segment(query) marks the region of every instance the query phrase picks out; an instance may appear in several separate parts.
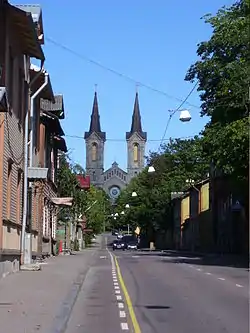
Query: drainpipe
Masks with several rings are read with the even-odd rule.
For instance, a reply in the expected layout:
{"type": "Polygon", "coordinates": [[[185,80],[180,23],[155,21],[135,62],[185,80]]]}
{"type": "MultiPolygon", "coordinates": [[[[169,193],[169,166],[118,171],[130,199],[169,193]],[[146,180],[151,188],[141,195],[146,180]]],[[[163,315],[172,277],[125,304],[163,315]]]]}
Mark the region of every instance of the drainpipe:
{"type": "Polygon", "coordinates": [[[43,89],[47,86],[48,82],[48,73],[45,72],[45,81],[41,87],[31,96],[31,105],[30,112],[31,126],[30,133],[29,152],[29,166],[32,167],[33,165],[33,141],[34,123],[34,106],[36,97],[38,96],[43,89]]]}
{"type": "MultiPolygon", "coordinates": [[[[28,259],[28,256],[25,256],[26,249],[25,242],[26,229],[27,215],[27,202],[28,180],[28,133],[29,127],[28,129],[29,121],[29,103],[30,92],[29,94],[26,101],[26,107],[24,135],[24,170],[23,199],[23,206],[22,223],[21,246],[21,264],[28,263],[30,262],[31,258],[28,259]]],[[[30,83],[29,69],[27,65],[28,65],[29,61],[29,57],[24,55],[24,65],[25,79],[29,87],[30,88],[32,84],[36,81],[43,71],[43,64],[41,64],[41,69],[33,79],[30,83]]],[[[28,253],[29,255],[29,250],[28,253]]]]}

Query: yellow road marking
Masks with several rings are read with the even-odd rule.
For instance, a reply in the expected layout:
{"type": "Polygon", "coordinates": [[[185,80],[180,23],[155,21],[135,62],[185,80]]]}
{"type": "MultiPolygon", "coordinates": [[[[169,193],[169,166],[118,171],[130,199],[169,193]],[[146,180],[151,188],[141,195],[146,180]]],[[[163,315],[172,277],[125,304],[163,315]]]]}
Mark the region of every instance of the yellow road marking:
{"type": "Polygon", "coordinates": [[[115,263],[116,265],[118,278],[127,304],[130,316],[134,330],[134,333],[141,333],[141,330],[135,314],[133,306],[127,289],[122,276],[120,268],[118,262],[117,258],[114,255],[115,263]]]}

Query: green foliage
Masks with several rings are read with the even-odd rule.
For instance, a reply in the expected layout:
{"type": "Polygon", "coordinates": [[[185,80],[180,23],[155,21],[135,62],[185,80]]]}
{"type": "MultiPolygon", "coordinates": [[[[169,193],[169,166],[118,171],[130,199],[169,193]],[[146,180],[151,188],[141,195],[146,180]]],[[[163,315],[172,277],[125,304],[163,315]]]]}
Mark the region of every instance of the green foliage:
{"type": "Polygon", "coordinates": [[[59,219],[65,223],[70,219],[78,219],[80,215],[86,215],[87,219],[87,228],[93,228],[93,233],[98,233],[102,231],[107,217],[110,213],[110,205],[106,195],[102,190],[91,187],[89,191],[80,190],[76,175],[83,175],[84,171],[82,167],[78,164],[73,164],[70,160],[68,156],[64,154],[61,157],[60,164],[60,168],[58,171],[57,181],[58,187],[58,192],[61,197],[73,197],[73,206],[69,209],[67,208],[60,210],[60,214],[59,219]]]}
{"type": "Polygon", "coordinates": [[[103,190],[95,188],[96,187],[91,186],[90,190],[87,193],[86,199],[87,209],[86,213],[87,221],[87,228],[92,228],[94,233],[99,233],[103,231],[106,223],[107,223],[111,210],[110,206],[110,202],[106,194],[103,190]]]}
{"type": "Polygon", "coordinates": [[[75,251],[79,251],[80,250],[79,243],[78,239],[74,239],[73,246],[73,250],[75,251]]]}
{"type": "Polygon", "coordinates": [[[203,145],[205,154],[213,161],[216,169],[221,171],[225,174],[228,174],[235,178],[244,180],[248,178],[249,158],[249,120],[247,116],[245,118],[238,120],[224,126],[222,126],[218,123],[207,127],[204,132],[203,145]]]}
{"type": "Polygon", "coordinates": [[[197,53],[200,58],[196,63],[191,66],[186,76],[186,80],[191,81],[198,79],[200,95],[202,103],[202,115],[207,115],[211,117],[211,122],[208,124],[203,132],[203,139],[204,153],[213,163],[218,171],[226,174],[230,174],[234,179],[245,180],[246,185],[248,181],[249,159],[249,153],[248,149],[249,141],[249,125],[248,120],[250,97],[250,68],[249,64],[250,54],[249,23],[250,11],[249,1],[242,0],[237,2],[229,8],[222,7],[215,16],[207,15],[204,17],[206,23],[210,24],[213,29],[213,33],[209,41],[202,42],[198,46],[197,53]]]}
{"type": "Polygon", "coordinates": [[[90,234],[86,234],[85,237],[85,246],[88,247],[92,244],[92,235],[90,234]]]}
{"type": "Polygon", "coordinates": [[[229,8],[224,7],[218,11],[217,15],[213,16],[210,14],[204,16],[205,22],[211,25],[213,32],[212,36],[209,41],[202,42],[198,45],[197,54],[201,59],[191,66],[186,76],[186,80],[191,81],[198,79],[200,95],[202,103],[202,115],[206,115],[211,116],[212,123],[219,122],[223,124],[237,120],[246,116],[249,111],[249,98],[250,72],[249,60],[250,54],[249,25],[249,1],[242,0],[237,2],[229,8]]]}
{"type": "Polygon", "coordinates": [[[191,179],[196,181],[206,178],[209,170],[209,163],[203,153],[202,142],[201,138],[197,137],[189,140],[180,140],[182,139],[171,140],[167,145],[163,146],[161,154],[151,153],[148,159],[148,164],[153,165],[156,171],[151,174],[147,172],[147,168],[137,177],[133,179],[127,187],[121,194],[117,202],[117,209],[118,213],[124,210],[126,214],[117,219],[116,227],[120,227],[125,224],[130,224],[134,230],[138,225],[146,232],[151,233],[154,231],[171,228],[171,209],[170,205],[171,197],[171,192],[183,191],[187,187],[186,180],[191,179]],[[131,197],[132,191],[136,191],[138,197],[131,197]],[[125,209],[126,204],[130,205],[130,209],[125,209]]]}

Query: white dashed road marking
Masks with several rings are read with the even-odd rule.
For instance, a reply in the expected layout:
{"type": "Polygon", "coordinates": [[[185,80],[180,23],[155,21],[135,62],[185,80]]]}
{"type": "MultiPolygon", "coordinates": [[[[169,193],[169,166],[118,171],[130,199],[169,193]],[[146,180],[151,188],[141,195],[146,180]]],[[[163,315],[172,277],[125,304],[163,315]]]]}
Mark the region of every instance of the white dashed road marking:
{"type": "MultiPolygon", "coordinates": [[[[121,291],[119,285],[119,281],[118,283],[116,268],[113,255],[110,253],[108,249],[107,250],[111,259],[112,271],[112,275],[113,283],[115,294],[117,301],[117,305],[119,309],[124,309],[124,303],[122,302],[122,298],[121,291]]],[[[121,325],[121,329],[124,330],[129,331],[129,328],[128,323],[124,322],[121,322],[120,325],[121,325]]],[[[119,318],[126,318],[126,312],[123,310],[119,310],[119,318]]]]}
{"type": "Polygon", "coordinates": [[[121,329],[124,330],[129,330],[128,325],[127,323],[121,323],[121,329]]]}
{"type": "MultiPolygon", "coordinates": [[[[187,265],[191,268],[194,268],[198,271],[202,272],[206,275],[213,276],[213,274],[209,272],[204,272],[202,268],[196,268],[196,267],[192,265],[187,265]]],[[[226,279],[221,277],[217,277],[217,280],[224,281],[226,281],[226,279]]],[[[235,284],[236,287],[240,288],[244,288],[244,286],[239,284],[235,284]]]]}
{"type": "Polygon", "coordinates": [[[118,308],[120,309],[124,308],[124,304],[120,302],[118,304],[118,308]]]}
{"type": "Polygon", "coordinates": [[[126,315],[125,311],[119,311],[119,314],[120,318],[125,318],[126,316],[126,315]]]}

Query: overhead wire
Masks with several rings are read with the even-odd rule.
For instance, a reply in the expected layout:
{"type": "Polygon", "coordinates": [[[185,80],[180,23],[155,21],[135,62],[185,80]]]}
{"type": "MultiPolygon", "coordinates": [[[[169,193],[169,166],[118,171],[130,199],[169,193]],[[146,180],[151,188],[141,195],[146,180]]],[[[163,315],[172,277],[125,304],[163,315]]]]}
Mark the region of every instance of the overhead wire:
{"type": "MultiPolygon", "coordinates": [[[[180,98],[173,96],[169,94],[164,91],[155,88],[138,80],[136,80],[128,75],[125,74],[107,66],[102,64],[98,61],[94,60],[87,56],[82,54],[63,44],[49,37],[46,37],[46,40],[52,44],[74,55],[79,58],[96,66],[111,73],[124,79],[135,84],[165,96],[169,98],[174,99],[181,102],[179,106],[173,111],[169,111],[170,113],[162,138],[159,141],[158,139],[154,140],[148,140],[148,142],[160,142],[158,150],[159,151],[164,141],[168,141],[171,139],[165,139],[166,134],[170,124],[172,118],[176,112],[180,110],[183,105],[186,104],[195,108],[200,108],[193,104],[192,104],[187,101],[191,95],[194,91],[198,84],[198,82],[195,84],[184,100],[180,98]]],[[[65,135],[68,137],[80,139],[84,139],[83,137],[75,135],[65,135]]],[[[121,139],[107,139],[107,141],[126,141],[121,139]]],[[[184,137],[183,139],[191,138],[194,136],[184,137]]]]}
{"type": "Polygon", "coordinates": [[[194,91],[198,84],[198,82],[196,82],[196,83],[192,88],[191,90],[186,97],[176,109],[172,111],[169,111],[170,113],[166,126],[164,130],[164,132],[159,146],[158,151],[159,152],[162,146],[164,140],[171,121],[176,112],[180,111],[180,110],[187,101],[188,99],[194,91]]]}
{"type": "Polygon", "coordinates": [[[171,95],[166,92],[151,86],[133,78],[128,75],[113,69],[95,60],[94,60],[87,56],[82,54],[63,44],[58,42],[53,39],[49,37],[46,37],[46,40],[57,47],[58,47],[74,55],[79,58],[96,66],[111,73],[137,85],[143,87],[147,89],[165,96],[168,98],[177,100],[177,101],[188,104],[189,106],[200,109],[199,108],[198,106],[190,103],[175,96],[171,95]]]}
{"type": "MultiPolygon", "coordinates": [[[[106,141],[113,142],[126,142],[126,139],[119,139],[107,138],[106,141]]],[[[79,139],[84,140],[84,137],[83,136],[71,135],[65,135],[65,137],[76,139],[79,139]]],[[[159,142],[163,140],[161,139],[151,139],[147,140],[147,142],[159,142]]],[[[188,136],[184,137],[179,138],[181,139],[189,139],[194,137],[192,136],[188,136]]],[[[164,139],[164,141],[168,141],[171,139],[167,138],[169,139],[164,139]]]]}

